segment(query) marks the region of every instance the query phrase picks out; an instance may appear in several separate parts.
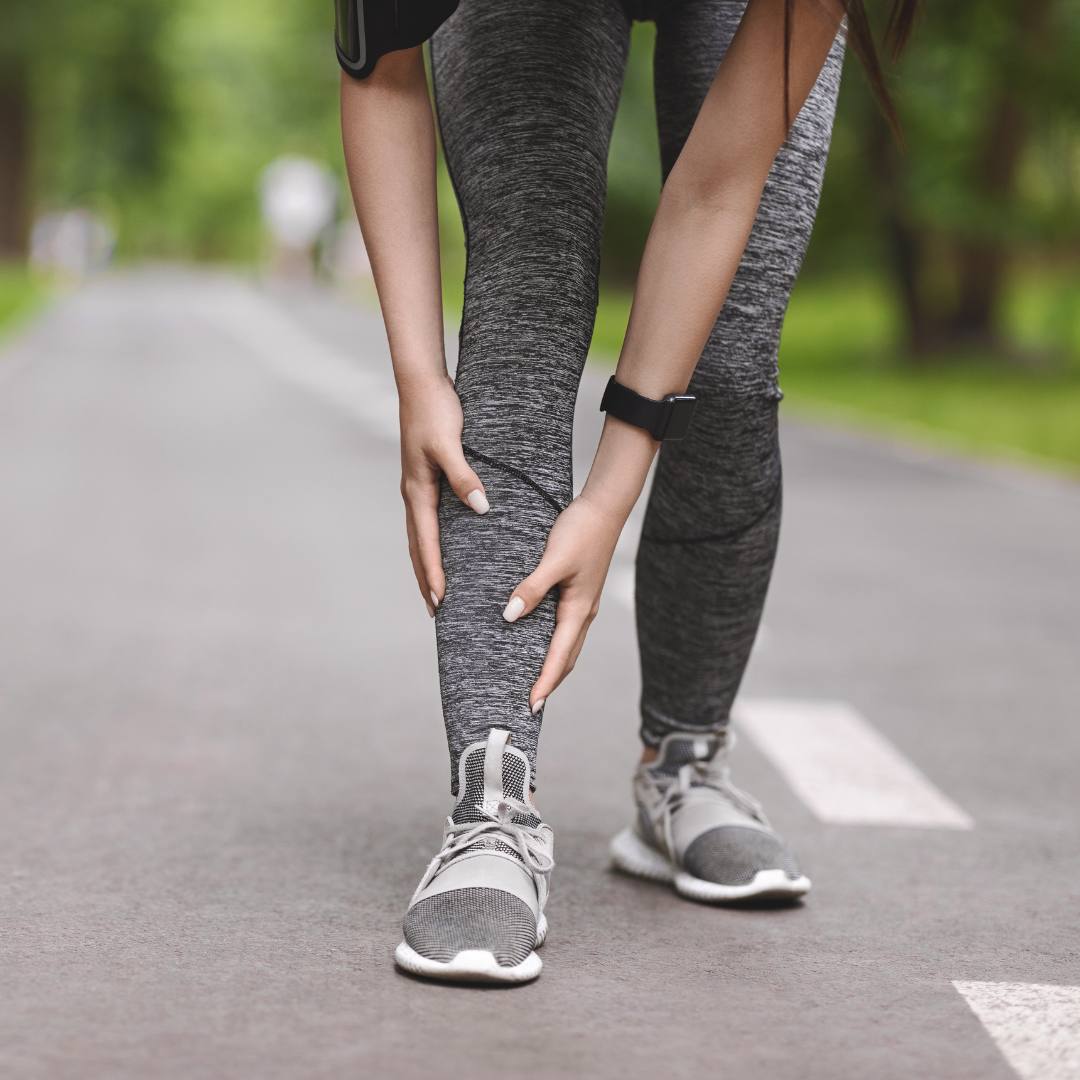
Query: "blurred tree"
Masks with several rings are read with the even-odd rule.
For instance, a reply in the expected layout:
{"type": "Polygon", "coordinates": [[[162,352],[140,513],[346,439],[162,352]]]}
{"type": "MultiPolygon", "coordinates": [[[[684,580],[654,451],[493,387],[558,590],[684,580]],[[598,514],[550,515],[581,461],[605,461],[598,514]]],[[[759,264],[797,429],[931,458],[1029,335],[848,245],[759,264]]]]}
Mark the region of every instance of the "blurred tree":
{"type": "Polygon", "coordinates": [[[168,175],[159,190],[151,191],[131,210],[123,248],[129,253],[163,253],[213,259],[258,257],[263,238],[256,194],[259,175],[265,166],[282,154],[304,155],[337,167],[341,161],[337,106],[338,69],[333,51],[332,12],[328,4],[297,4],[284,0],[233,0],[227,5],[214,0],[185,0],[177,8],[169,36],[168,72],[175,89],[179,123],[170,147],[168,175]]]}
{"type": "Polygon", "coordinates": [[[32,123],[29,57],[37,28],[27,5],[20,5],[13,13],[5,15],[5,33],[0,36],[0,259],[17,257],[24,252],[29,229],[30,179],[30,135],[32,123]]]}
{"type": "Polygon", "coordinates": [[[1075,58],[1080,50],[1080,6],[1066,0],[970,0],[964,3],[928,5],[896,81],[908,150],[902,153],[867,100],[860,101],[855,120],[868,163],[867,180],[882,231],[885,259],[903,309],[909,355],[918,360],[971,349],[1005,349],[999,319],[1007,278],[1017,259],[1026,254],[1075,256],[1080,232],[1080,213],[1074,179],[1080,94],[1075,58]]]}
{"type": "Polygon", "coordinates": [[[0,66],[0,260],[21,255],[25,249],[28,230],[30,188],[27,164],[29,160],[30,116],[26,74],[21,63],[16,60],[0,66]]]}
{"type": "Polygon", "coordinates": [[[25,251],[33,191],[35,200],[91,204],[105,191],[115,199],[163,175],[166,148],[173,134],[171,88],[165,75],[162,44],[172,8],[161,0],[116,0],[92,6],[62,5],[53,0],[20,5],[6,25],[0,52],[0,113],[0,255],[17,256],[25,251]]]}
{"type": "MultiPolygon", "coordinates": [[[[23,250],[32,201],[37,208],[81,204],[106,213],[119,233],[122,253],[247,259],[258,254],[261,234],[254,188],[261,169],[280,153],[304,154],[338,166],[340,159],[330,5],[271,0],[101,0],[95,5],[62,5],[59,0],[22,0],[7,9],[0,44],[0,255],[23,250]]],[[[903,154],[890,143],[850,60],[819,220],[806,272],[884,273],[895,283],[914,350],[925,356],[960,343],[997,342],[999,297],[1013,266],[1076,257],[1080,220],[1078,111],[1080,103],[1080,5],[1074,0],[967,0],[943,4],[929,2],[895,82],[909,149],[903,154]]],[[[652,24],[638,24],[612,149],[603,266],[608,282],[631,284],[660,186],[652,91],[652,24]]]]}
{"type": "MultiPolygon", "coordinates": [[[[963,0],[950,4],[928,3],[893,83],[904,126],[906,150],[896,146],[849,56],[824,195],[806,272],[883,272],[890,278],[902,312],[907,356],[927,359],[971,347],[1005,349],[999,322],[1003,294],[1014,266],[1032,261],[1076,260],[1080,231],[1080,192],[1078,186],[1080,84],[1080,5],[1074,0],[963,0]]],[[[637,27],[612,149],[604,255],[607,275],[631,283],[659,184],[651,82],[652,27],[637,27]]],[[[884,5],[867,5],[880,14],[884,5]]]]}

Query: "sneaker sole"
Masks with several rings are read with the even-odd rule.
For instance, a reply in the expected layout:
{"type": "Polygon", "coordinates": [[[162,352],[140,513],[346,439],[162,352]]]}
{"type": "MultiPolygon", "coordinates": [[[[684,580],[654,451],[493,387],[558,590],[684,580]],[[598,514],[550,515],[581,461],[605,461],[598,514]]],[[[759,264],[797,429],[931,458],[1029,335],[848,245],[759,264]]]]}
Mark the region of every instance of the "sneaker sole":
{"type": "MultiPolygon", "coordinates": [[[[512,966],[501,966],[489,950],[463,950],[447,963],[422,956],[403,941],[395,949],[395,962],[399,968],[411,974],[433,979],[480,984],[522,984],[536,979],[542,973],[542,961],[535,951],[519,964],[512,966]]],[[[545,940],[548,928],[546,917],[542,915],[538,925],[536,948],[540,947],[545,940]]]]}
{"type": "Polygon", "coordinates": [[[782,869],[770,869],[757,872],[752,882],[739,885],[726,885],[699,878],[678,869],[663,855],[642,841],[631,828],[626,828],[613,839],[610,846],[611,861],[616,868],[628,874],[654,881],[672,884],[679,894],[698,901],[720,904],[751,899],[797,899],[807,894],[812,886],[810,881],[805,875],[792,880],[782,869]]]}

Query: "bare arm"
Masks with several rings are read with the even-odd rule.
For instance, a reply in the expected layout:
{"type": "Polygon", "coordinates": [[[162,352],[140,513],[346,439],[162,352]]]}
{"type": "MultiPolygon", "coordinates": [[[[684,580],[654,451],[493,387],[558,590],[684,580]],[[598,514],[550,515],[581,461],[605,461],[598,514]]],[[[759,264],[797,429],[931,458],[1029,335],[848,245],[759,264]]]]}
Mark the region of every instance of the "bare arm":
{"type": "Polygon", "coordinates": [[[356,212],[369,255],[388,336],[396,377],[399,383],[446,374],[443,337],[435,163],[435,135],[420,47],[385,55],[369,78],[359,81],[341,74],[341,111],[344,154],[356,212]]]}
{"type": "MultiPolygon", "coordinates": [[[[653,399],[685,390],[726,298],[754,222],[764,185],[773,161],[787,135],[783,100],[784,0],[752,0],[709,91],[685,145],[663,189],[641,263],[628,328],[615,374],[620,382],[653,399]]],[[[628,515],[641,490],[657,445],[645,432],[608,417],[586,488],[615,513],[628,515]]],[[[789,116],[795,117],[813,88],[839,27],[843,8],[815,0],[796,3],[792,28],[789,116]]]]}
{"type": "MultiPolygon", "coordinates": [[[[684,390],[722,307],[748,239],[771,163],[786,137],[784,99],[784,0],[751,0],[686,143],[664,187],[642,259],[629,325],[617,369],[618,381],[653,399],[684,390]]],[[[614,546],[643,485],[658,445],[646,431],[608,416],[587,482],[580,497],[556,521],[539,567],[514,590],[529,612],[555,584],[561,587],[557,629],[543,670],[530,695],[534,704],[546,698],[572,668],[595,613],[614,546]]],[[[798,0],[794,9],[790,58],[790,116],[795,117],[816,81],[844,14],[836,0],[798,0]]]]}
{"type": "Polygon", "coordinates": [[[390,347],[400,406],[403,495],[410,555],[422,597],[432,615],[445,592],[438,533],[439,477],[444,472],[457,495],[478,513],[487,510],[482,484],[465,460],[461,446],[462,410],[446,368],[443,332],[435,162],[435,134],[421,47],[386,54],[366,80],[341,76],[341,111],[343,146],[354,203],[372,267],[390,347]]]}

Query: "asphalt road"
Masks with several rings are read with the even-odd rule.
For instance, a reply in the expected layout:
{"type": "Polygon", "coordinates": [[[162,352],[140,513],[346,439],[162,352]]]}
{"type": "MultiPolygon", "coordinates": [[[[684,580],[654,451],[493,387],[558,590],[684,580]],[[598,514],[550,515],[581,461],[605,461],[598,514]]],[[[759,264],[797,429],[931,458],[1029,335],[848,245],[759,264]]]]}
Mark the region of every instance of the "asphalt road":
{"type": "MultiPolygon", "coordinates": [[[[632,545],[618,554],[610,591],[580,666],[550,703],[541,751],[539,801],[555,827],[558,863],[539,983],[512,992],[425,985],[395,973],[400,914],[439,836],[448,805],[432,631],[412,581],[403,542],[392,412],[381,327],[331,294],[159,268],[100,280],[62,299],[0,349],[0,1072],[4,1077],[712,1077],[1056,1079],[1080,1075],[1080,487],[789,422],[786,429],[786,531],[763,636],[745,687],[747,726],[769,702],[789,719],[807,719],[769,746],[769,706],[736,751],[736,780],[763,800],[800,854],[817,888],[803,907],[785,910],[714,910],[607,871],[607,838],[627,821],[637,693],[632,619],[626,603],[632,545]],[[853,725],[883,756],[871,778],[844,734],[853,725]],[[874,810],[882,792],[926,817],[874,810]]],[[[584,465],[595,434],[599,375],[584,390],[579,441],[584,465]]]]}

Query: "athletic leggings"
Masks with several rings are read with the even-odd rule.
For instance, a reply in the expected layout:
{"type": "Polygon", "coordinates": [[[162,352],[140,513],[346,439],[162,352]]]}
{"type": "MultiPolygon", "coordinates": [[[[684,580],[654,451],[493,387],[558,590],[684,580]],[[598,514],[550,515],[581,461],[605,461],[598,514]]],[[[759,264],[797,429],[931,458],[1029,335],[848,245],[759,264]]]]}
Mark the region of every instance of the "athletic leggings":
{"type": "MultiPolygon", "coordinates": [[[[456,386],[464,410],[464,452],[485,485],[491,508],[483,517],[464,507],[444,483],[440,505],[441,542],[448,589],[436,617],[441,691],[454,786],[460,752],[495,726],[506,728],[533,763],[542,716],[530,714],[529,697],[553,632],[557,596],[554,590],[533,613],[510,625],[500,616],[514,586],[538,565],[549,529],[573,495],[571,443],[575,401],[595,319],[608,148],[626,63],[632,17],[656,19],[655,90],[663,175],[672,167],[742,15],[746,0],[655,0],[648,8],[615,0],[464,0],[431,43],[437,111],[447,160],[464,222],[468,256],[456,386]]],[[[784,311],[812,229],[830,137],[844,47],[839,36],[818,81],[773,166],[741,266],[690,385],[699,400],[689,438],[661,447],[636,562],[636,614],[642,678],[641,738],[651,746],[671,731],[711,732],[725,725],[756,634],[776,551],[781,501],[781,472],[777,432],[777,353],[784,311]]]]}

